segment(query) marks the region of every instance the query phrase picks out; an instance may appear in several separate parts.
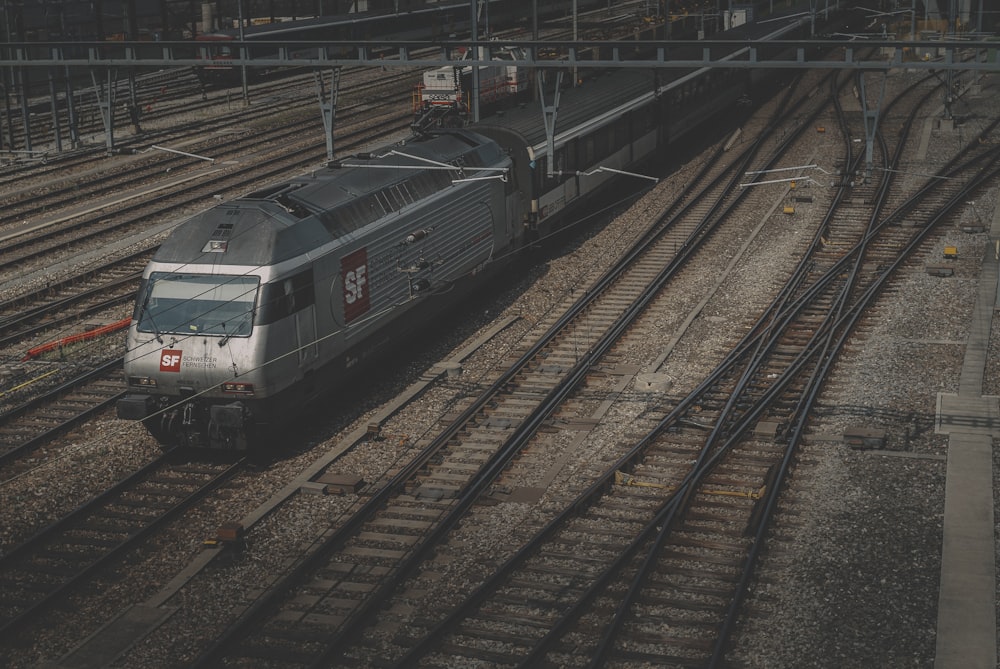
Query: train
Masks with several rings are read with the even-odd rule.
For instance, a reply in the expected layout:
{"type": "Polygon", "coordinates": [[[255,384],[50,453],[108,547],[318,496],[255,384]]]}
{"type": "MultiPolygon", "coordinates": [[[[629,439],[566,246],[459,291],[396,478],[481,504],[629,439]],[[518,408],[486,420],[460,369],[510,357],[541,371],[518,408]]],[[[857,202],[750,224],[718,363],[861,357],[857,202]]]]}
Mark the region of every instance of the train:
{"type": "MultiPolygon", "coordinates": [[[[124,360],[127,394],[116,403],[118,417],[141,422],[161,444],[238,451],[258,448],[286,424],[332,391],[364,386],[360,376],[385,354],[499,272],[541,237],[569,223],[570,217],[627,172],[635,173],[662,155],[665,149],[722,112],[735,109],[746,95],[775,75],[771,70],[701,69],[677,73],[632,69],[616,70],[563,90],[552,139],[548,139],[539,105],[524,105],[461,127],[432,129],[376,151],[338,159],[321,168],[214,206],[179,225],[159,248],[144,271],[128,330],[124,360]]],[[[795,38],[805,29],[801,19],[744,27],[758,38],[795,38]]]]}
{"type": "MultiPolygon", "coordinates": [[[[474,68],[469,65],[455,65],[425,71],[414,95],[414,127],[419,130],[435,125],[464,125],[468,118],[472,107],[471,100],[475,84],[473,80],[474,68]]],[[[518,47],[499,48],[493,56],[494,64],[479,66],[478,99],[485,110],[495,105],[513,103],[525,98],[530,81],[526,70],[511,63],[524,58],[523,50],[518,47]]],[[[480,60],[486,59],[485,49],[481,47],[480,60]]],[[[459,63],[467,57],[469,52],[465,52],[459,63]]]]}

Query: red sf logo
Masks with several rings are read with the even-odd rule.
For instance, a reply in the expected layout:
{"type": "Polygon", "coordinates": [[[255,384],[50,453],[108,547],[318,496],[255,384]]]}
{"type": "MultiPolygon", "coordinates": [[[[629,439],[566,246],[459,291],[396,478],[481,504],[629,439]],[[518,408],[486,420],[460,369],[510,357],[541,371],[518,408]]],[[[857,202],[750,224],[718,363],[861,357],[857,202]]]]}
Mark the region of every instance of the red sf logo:
{"type": "Polygon", "coordinates": [[[179,372],[181,365],[182,351],[178,350],[161,350],[160,367],[160,372],[179,372]]]}
{"type": "Polygon", "coordinates": [[[350,322],[367,312],[370,307],[368,284],[367,251],[363,248],[341,258],[341,276],[343,283],[344,291],[343,295],[345,320],[350,322]]]}

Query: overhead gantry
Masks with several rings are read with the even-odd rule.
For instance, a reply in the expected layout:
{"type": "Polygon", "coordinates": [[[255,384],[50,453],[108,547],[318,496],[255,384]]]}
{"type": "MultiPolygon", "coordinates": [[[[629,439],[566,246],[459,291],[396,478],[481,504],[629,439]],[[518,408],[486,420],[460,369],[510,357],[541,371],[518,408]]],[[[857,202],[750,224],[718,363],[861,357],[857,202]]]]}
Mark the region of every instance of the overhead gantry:
{"type": "MultiPolygon", "coordinates": [[[[113,73],[220,65],[242,68],[296,67],[314,70],[327,142],[328,159],[333,159],[333,134],[341,67],[348,66],[426,69],[459,65],[454,54],[468,50],[472,57],[461,60],[461,66],[486,66],[494,63],[492,54],[515,48],[521,57],[504,63],[539,71],[554,70],[559,73],[579,68],[607,69],[624,68],[694,70],[704,68],[748,69],[834,69],[855,71],[861,74],[862,89],[866,73],[884,74],[893,69],[946,72],[967,71],[984,73],[1000,71],[1000,54],[996,41],[945,39],[932,41],[880,39],[847,42],[835,39],[738,41],[728,40],[677,41],[538,41],[506,40],[435,42],[362,42],[230,43],[233,58],[212,58],[205,45],[192,42],[49,42],[11,43],[0,46],[0,68],[10,68],[15,76],[28,71],[89,73],[99,100],[108,151],[114,150],[113,73]],[[905,55],[932,52],[935,57],[908,59],[905,55]]],[[[881,97],[872,109],[862,94],[870,170],[871,143],[878,121],[881,97]]],[[[553,105],[542,105],[548,133],[554,131],[559,85],[553,105]]],[[[52,109],[55,114],[56,94],[52,88],[52,109]]]]}

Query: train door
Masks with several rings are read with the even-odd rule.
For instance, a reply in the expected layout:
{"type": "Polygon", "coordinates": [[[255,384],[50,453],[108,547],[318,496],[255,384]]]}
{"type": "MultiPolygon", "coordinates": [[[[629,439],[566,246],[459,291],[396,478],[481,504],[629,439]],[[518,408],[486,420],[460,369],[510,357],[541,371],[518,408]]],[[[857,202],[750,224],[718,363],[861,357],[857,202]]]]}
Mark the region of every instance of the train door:
{"type": "Polygon", "coordinates": [[[296,337],[296,344],[299,366],[303,369],[310,367],[318,357],[318,349],[313,274],[310,268],[282,281],[283,303],[285,313],[290,313],[294,321],[296,337]]]}
{"type": "Polygon", "coordinates": [[[295,315],[295,323],[298,347],[299,366],[304,369],[310,367],[318,357],[318,345],[314,304],[299,311],[295,315]]]}

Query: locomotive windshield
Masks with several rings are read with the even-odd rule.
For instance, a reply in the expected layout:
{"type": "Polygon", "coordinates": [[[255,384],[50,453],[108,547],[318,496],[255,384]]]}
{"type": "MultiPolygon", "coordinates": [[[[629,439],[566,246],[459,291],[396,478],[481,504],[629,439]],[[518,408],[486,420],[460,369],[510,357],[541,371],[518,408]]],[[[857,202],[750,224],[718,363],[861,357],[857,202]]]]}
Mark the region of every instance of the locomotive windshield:
{"type": "Polygon", "coordinates": [[[231,336],[250,336],[259,279],[255,276],[232,276],[153,272],[147,282],[139,316],[138,330],[142,332],[231,336]]]}

